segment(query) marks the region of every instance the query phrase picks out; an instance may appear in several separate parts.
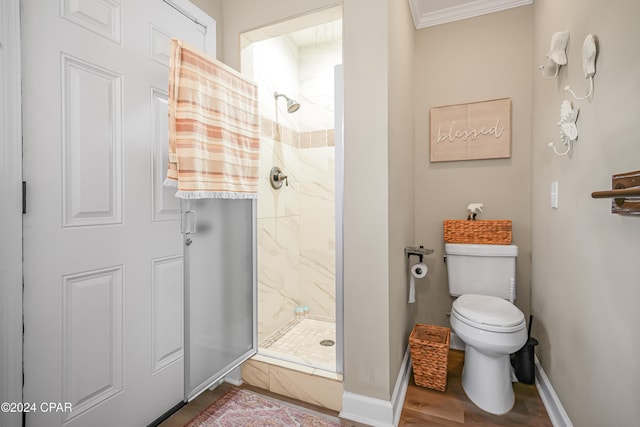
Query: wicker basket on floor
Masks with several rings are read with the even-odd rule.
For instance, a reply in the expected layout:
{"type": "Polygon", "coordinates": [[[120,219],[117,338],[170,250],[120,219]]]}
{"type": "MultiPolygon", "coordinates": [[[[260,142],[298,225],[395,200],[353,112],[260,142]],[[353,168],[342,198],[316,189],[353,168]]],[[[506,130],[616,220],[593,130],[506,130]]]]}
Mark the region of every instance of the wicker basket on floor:
{"type": "Polygon", "coordinates": [[[444,220],[443,227],[445,242],[450,243],[499,244],[507,245],[512,243],[512,220],[444,220]]]}
{"type": "Polygon", "coordinates": [[[420,324],[416,324],[409,338],[411,355],[415,382],[417,385],[440,391],[445,391],[447,382],[447,368],[450,338],[450,328],[420,324]]]}

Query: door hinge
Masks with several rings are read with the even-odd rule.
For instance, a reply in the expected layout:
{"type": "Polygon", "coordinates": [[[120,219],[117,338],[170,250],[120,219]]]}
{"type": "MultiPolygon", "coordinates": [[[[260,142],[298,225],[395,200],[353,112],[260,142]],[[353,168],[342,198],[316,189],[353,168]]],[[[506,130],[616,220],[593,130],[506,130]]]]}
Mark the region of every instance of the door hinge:
{"type": "Polygon", "coordinates": [[[27,185],[26,181],[22,181],[22,214],[26,214],[27,212],[27,202],[26,198],[27,194],[27,185]]]}

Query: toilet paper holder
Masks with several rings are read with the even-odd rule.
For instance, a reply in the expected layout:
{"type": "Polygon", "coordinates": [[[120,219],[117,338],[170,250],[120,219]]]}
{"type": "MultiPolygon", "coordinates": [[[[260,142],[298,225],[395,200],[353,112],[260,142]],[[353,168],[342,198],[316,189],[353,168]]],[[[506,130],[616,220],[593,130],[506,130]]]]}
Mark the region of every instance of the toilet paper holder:
{"type": "Polygon", "coordinates": [[[423,262],[423,256],[432,254],[435,251],[432,249],[423,248],[425,247],[421,245],[418,247],[405,247],[404,251],[407,256],[409,257],[413,255],[419,257],[419,262],[423,262]]]}

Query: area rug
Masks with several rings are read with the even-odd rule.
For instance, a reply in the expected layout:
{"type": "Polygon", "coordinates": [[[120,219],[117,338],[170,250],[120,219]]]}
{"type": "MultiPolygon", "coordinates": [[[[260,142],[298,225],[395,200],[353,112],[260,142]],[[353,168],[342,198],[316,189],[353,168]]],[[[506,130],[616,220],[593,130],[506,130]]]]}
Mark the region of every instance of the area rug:
{"type": "Polygon", "coordinates": [[[263,427],[267,426],[274,427],[310,426],[325,427],[341,426],[338,423],[306,411],[302,408],[295,408],[246,390],[234,388],[227,392],[202,412],[185,427],[263,427]]]}

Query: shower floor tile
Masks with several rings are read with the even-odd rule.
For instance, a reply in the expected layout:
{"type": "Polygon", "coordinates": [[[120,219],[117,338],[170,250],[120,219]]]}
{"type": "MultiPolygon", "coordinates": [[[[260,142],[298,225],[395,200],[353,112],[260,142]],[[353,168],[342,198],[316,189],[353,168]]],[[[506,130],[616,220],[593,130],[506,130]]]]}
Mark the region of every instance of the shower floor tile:
{"type": "Polygon", "coordinates": [[[336,370],[336,352],[335,341],[336,337],[335,326],[335,319],[316,315],[308,315],[303,318],[294,318],[286,325],[265,338],[259,345],[259,353],[265,355],[308,366],[333,372],[336,370]],[[326,340],[331,340],[334,345],[327,346],[319,343],[326,340]]]}

